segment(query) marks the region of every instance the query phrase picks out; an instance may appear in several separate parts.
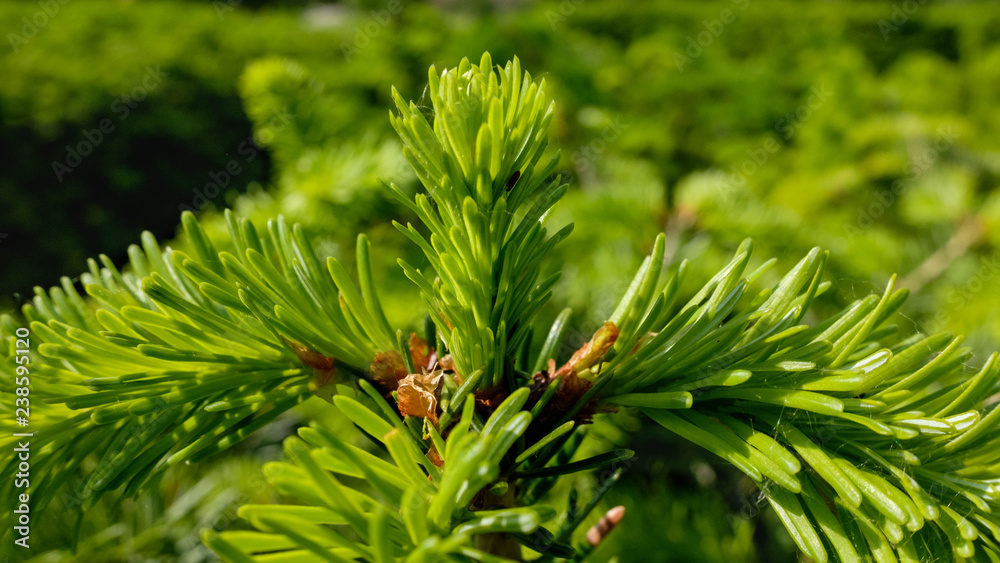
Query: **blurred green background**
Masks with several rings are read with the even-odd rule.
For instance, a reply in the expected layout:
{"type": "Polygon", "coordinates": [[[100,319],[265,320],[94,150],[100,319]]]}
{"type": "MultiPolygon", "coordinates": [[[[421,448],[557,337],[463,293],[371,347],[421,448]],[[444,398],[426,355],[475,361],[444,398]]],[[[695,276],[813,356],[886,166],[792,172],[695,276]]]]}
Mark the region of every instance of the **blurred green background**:
{"type": "MultiPolygon", "coordinates": [[[[578,328],[563,352],[570,353],[609,315],[657,232],[667,232],[670,260],[691,259],[691,288],[719,268],[745,236],[754,238],[758,263],[775,256],[783,272],[815,245],[831,250],[827,277],[835,284],[819,311],[883,289],[893,272],[914,294],[897,321],[903,330],[966,333],[980,360],[1000,343],[1000,9],[992,2],[724,0],[707,2],[521,1],[364,1],[333,3],[216,0],[211,2],[47,0],[0,3],[0,120],[0,307],[19,307],[34,290],[86,270],[86,259],[103,252],[120,264],[143,229],[170,241],[182,209],[196,209],[217,239],[226,236],[220,211],[229,207],[260,222],[279,214],[305,225],[321,253],[351,260],[354,236],[364,230],[372,240],[391,320],[399,326],[417,327],[416,295],[394,264],[397,257],[421,261],[390,223],[412,219],[378,187],[382,178],[416,190],[387,119],[392,87],[420,104],[429,64],[444,68],[488,50],[499,63],[517,54],[523,67],[545,80],[558,104],[551,142],[563,154],[559,172],[573,188],[549,218],[555,223],[576,222],[576,232],[552,260],[564,274],[548,315],[571,305],[578,328]]],[[[594,425],[594,442],[632,443],[638,455],[603,508],[625,503],[628,516],[600,553],[627,561],[793,561],[796,557],[790,541],[742,478],[703,452],[627,417],[594,425]]],[[[330,405],[309,403],[296,416],[218,461],[174,474],[146,499],[98,507],[82,523],[78,561],[212,560],[195,539],[198,526],[240,526],[232,506],[270,498],[259,482],[259,464],[280,454],[275,445],[298,421],[318,418],[343,427],[330,405]]],[[[49,561],[73,560],[62,522],[55,518],[39,533],[49,561]]]]}

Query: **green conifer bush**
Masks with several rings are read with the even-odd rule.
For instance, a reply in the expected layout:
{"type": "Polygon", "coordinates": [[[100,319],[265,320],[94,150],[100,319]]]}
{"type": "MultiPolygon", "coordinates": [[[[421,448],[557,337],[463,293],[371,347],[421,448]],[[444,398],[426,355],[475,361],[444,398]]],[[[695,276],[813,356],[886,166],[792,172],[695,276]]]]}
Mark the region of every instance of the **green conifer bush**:
{"type": "MultiPolygon", "coordinates": [[[[1000,560],[1000,409],[986,403],[997,387],[1000,359],[996,353],[976,369],[966,365],[972,353],[950,334],[900,334],[891,320],[908,295],[891,281],[883,294],[863,297],[827,319],[812,315],[809,304],[831,286],[823,277],[828,254],[814,248],[773,287],[758,282],[773,260],[751,270],[752,243],[744,242],[730,262],[685,303],[677,294],[688,265],[664,263],[664,237],[659,237],[612,314],[570,358],[556,357],[572,320],[567,309],[547,328],[535,321],[559,276],[545,271],[546,258],[572,227],[549,233],[545,218],[567,189],[553,173],[559,158],[545,153],[554,103],[516,60],[496,68],[486,54],[480,62],[429,74],[430,111],[393,93],[397,108],[390,118],[423,191],[412,197],[390,183],[386,188],[421,221],[395,227],[424,254],[425,264],[399,263],[419,291],[428,320],[417,332],[390,325],[380,301],[367,237],[358,235],[356,275],[333,257],[322,263],[301,228],[277,218],[262,226],[226,213],[233,251],[218,252],[191,213],[181,218],[191,252],[162,248],[148,232],[129,252],[130,265],[122,271],[105,257],[81,277],[87,298],[68,280],[48,291],[39,290],[22,312],[31,333],[32,509],[84,513],[105,494],[139,496],[172,465],[197,462],[232,446],[313,395],[329,401],[376,445],[368,451],[318,423],[302,428],[283,444],[287,460],[263,466],[266,481],[291,501],[289,505],[243,505],[239,513],[255,530],[205,531],[203,541],[226,561],[583,561],[616,525],[628,526],[628,516],[615,507],[589,529],[581,525],[622,472],[631,450],[578,455],[591,419],[630,408],[735,466],[755,482],[801,551],[814,561],[1000,560]],[[566,475],[596,470],[605,477],[594,492],[553,488],[566,475]]],[[[0,322],[5,436],[18,431],[12,423],[20,320],[5,315],[0,322]]],[[[14,494],[10,480],[2,481],[4,499],[14,494]]]]}

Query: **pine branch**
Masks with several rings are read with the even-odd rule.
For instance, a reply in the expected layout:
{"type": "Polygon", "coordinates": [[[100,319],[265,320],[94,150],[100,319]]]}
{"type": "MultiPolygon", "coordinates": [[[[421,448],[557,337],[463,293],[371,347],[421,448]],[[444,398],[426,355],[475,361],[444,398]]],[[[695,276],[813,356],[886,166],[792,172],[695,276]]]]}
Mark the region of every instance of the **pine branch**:
{"type": "MultiPolygon", "coordinates": [[[[378,456],[315,424],[284,443],[289,462],[266,465],[268,482],[298,505],[245,506],[241,513],[259,532],[204,533],[204,541],[229,561],[272,560],[272,556],[340,561],[511,561],[526,553],[581,562],[611,529],[599,527],[573,546],[584,518],[621,474],[618,469],[578,512],[576,492],[561,518],[546,504],[555,483],[566,475],[618,465],[633,453],[619,449],[577,458],[593,416],[629,407],[736,466],[757,484],[801,551],[814,560],[924,560],[950,553],[957,559],[1000,560],[1000,407],[984,404],[1000,380],[1000,356],[993,354],[978,371],[966,367],[972,353],[950,334],[901,336],[890,320],[908,296],[891,280],[883,295],[862,298],[826,319],[813,319],[809,306],[831,286],[822,279],[828,254],[815,248],[771,288],[758,283],[773,261],[749,271],[752,243],[741,244],[733,260],[684,303],[679,294],[687,264],[664,269],[665,241],[661,235],[610,318],[560,367],[555,356],[572,317],[561,313],[537,352],[530,341],[535,317],[557,277],[541,278],[541,261],[570,228],[548,236],[543,219],[567,188],[549,178],[558,159],[539,167],[554,106],[515,59],[497,72],[486,54],[479,64],[430,73],[433,124],[394,91],[398,113],[391,117],[411,164],[427,191],[411,200],[394,186],[388,188],[424,222],[397,228],[426,255],[434,274],[400,264],[420,290],[430,319],[422,337],[393,330],[381,309],[364,236],[358,237],[358,286],[336,259],[323,268],[301,229],[276,219],[263,231],[227,213],[233,252],[217,252],[190,213],[181,218],[193,254],[161,249],[149,234],[130,253],[130,272],[120,273],[106,257],[82,277],[90,302],[69,283],[37,295],[23,312],[37,341],[35,396],[41,398],[35,509],[40,510],[89,459],[96,465],[63,507],[78,511],[112,489],[135,495],[172,464],[198,461],[229,447],[314,393],[330,401],[388,455],[378,456]],[[363,479],[364,486],[348,487],[344,478],[363,479]]],[[[2,392],[14,387],[14,319],[2,317],[2,392]]]]}
{"type": "Polygon", "coordinates": [[[232,560],[251,560],[251,555],[280,552],[287,556],[309,552],[336,560],[394,561],[403,558],[415,561],[463,560],[462,556],[493,561],[510,561],[483,553],[476,548],[476,538],[496,534],[532,534],[556,513],[545,506],[489,508],[500,496],[486,489],[499,478],[501,462],[532,422],[530,413],[520,410],[525,394],[511,395],[477,432],[475,399],[470,396],[465,399],[462,415],[445,440],[436,436],[433,441],[441,444],[442,469],[429,462],[419,441],[374,388],[362,382],[362,392],[352,397],[341,394],[334,399],[341,412],[389,451],[389,462],[347,443],[318,425],[300,430],[301,440],[292,437],[284,445],[291,462],[266,465],[265,476],[279,491],[302,502],[305,506],[244,506],[239,513],[263,533],[230,532],[220,535],[206,533],[206,543],[232,560]],[[365,479],[376,492],[373,496],[347,488],[337,476],[365,479]],[[346,527],[362,540],[351,541],[343,533],[323,524],[346,527]]]}
{"type": "Polygon", "coordinates": [[[820,281],[826,255],[814,250],[773,288],[746,295],[756,272],[743,277],[750,249],[747,243],[729,265],[673,316],[663,314],[661,303],[674,300],[673,279],[656,298],[636,291],[630,306],[639,308],[642,330],[625,331],[631,338],[620,338],[597,377],[610,379],[603,403],[639,407],[656,422],[731,462],[759,485],[802,551],[815,560],[856,560],[859,553],[911,554],[916,559],[942,555],[941,546],[948,546],[956,558],[971,558],[978,548],[988,558],[996,557],[1000,520],[993,513],[998,506],[999,409],[982,403],[995,391],[1000,374],[1000,357],[994,353],[977,372],[965,368],[971,352],[949,335],[911,336],[894,345],[883,344],[898,331],[886,322],[902,304],[907,292],[893,290],[894,278],[881,298],[873,296],[858,301],[832,317],[813,326],[802,323],[809,303],[829,286],[820,281]],[[832,513],[825,499],[834,499],[842,511],[832,513]],[[851,535],[845,530],[855,524],[865,533],[851,535]]]}
{"type": "MultiPolygon", "coordinates": [[[[121,274],[105,256],[102,269],[91,260],[91,271],[80,278],[94,304],[85,302],[68,279],[48,293],[36,288],[36,298],[23,311],[38,347],[33,362],[33,397],[43,400],[32,420],[41,423],[33,442],[42,460],[33,467],[42,484],[34,486],[34,509],[41,511],[90,455],[100,459],[81,487],[64,497],[69,508],[92,506],[103,492],[121,487],[131,495],[170,465],[199,460],[230,447],[314,393],[329,396],[333,384],[366,374],[377,351],[394,350],[396,344],[372,290],[365,238],[359,239],[363,291],[359,292],[333,258],[324,271],[301,231],[278,220],[269,224],[267,233],[258,233],[251,223],[228,216],[234,246],[241,257],[214,249],[190,213],[183,216],[185,231],[196,255],[161,249],[150,233],[143,234],[143,248],[129,248],[131,273],[121,274]]],[[[14,374],[14,319],[5,316],[0,323],[5,343],[4,373],[14,374]]],[[[9,390],[14,380],[4,377],[3,384],[9,390]]]]}
{"type": "Polygon", "coordinates": [[[547,130],[555,106],[547,99],[544,82],[534,83],[515,58],[497,76],[489,55],[485,53],[478,67],[467,61],[438,75],[434,66],[429,71],[429,91],[434,114],[432,127],[412,101],[408,105],[394,89],[393,96],[400,115],[392,115],[392,123],[404,143],[404,153],[428,194],[418,194],[413,201],[394,185],[391,191],[419,217],[431,234],[427,238],[411,225],[396,227],[422,249],[436,273],[436,278],[401,262],[406,274],[419,286],[443,342],[451,352],[459,373],[484,372],[481,388],[497,387],[511,375],[502,363],[509,350],[519,350],[528,335],[534,313],[546,302],[558,276],[540,280],[540,263],[550,249],[570,232],[569,227],[547,238],[539,219],[563,196],[566,187],[549,178],[559,159],[553,155],[544,166],[538,166],[547,145],[547,130]]]}

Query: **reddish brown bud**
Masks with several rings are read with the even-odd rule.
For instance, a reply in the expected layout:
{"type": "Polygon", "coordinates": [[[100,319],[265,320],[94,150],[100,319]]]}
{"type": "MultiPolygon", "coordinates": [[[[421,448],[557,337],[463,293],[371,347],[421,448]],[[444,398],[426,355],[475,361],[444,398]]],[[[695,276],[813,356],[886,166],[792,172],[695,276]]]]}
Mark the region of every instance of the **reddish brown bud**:
{"type": "MultiPolygon", "coordinates": [[[[554,360],[549,359],[549,381],[559,378],[560,382],[554,398],[554,408],[561,411],[568,411],[577,403],[592,385],[592,380],[578,377],[577,373],[599,364],[607,352],[614,344],[619,334],[619,330],[613,322],[605,322],[595,333],[592,339],[575,352],[569,361],[556,371],[554,360]]],[[[578,422],[589,422],[594,412],[593,405],[588,405],[580,410],[575,418],[578,422]]]]}
{"type": "Polygon", "coordinates": [[[307,348],[293,341],[286,340],[302,363],[314,369],[310,384],[310,390],[317,396],[331,403],[335,392],[335,363],[334,359],[307,348]]]}
{"type": "Polygon", "coordinates": [[[391,391],[397,389],[400,380],[407,376],[407,369],[400,353],[394,350],[390,350],[386,352],[378,352],[370,365],[370,372],[374,380],[379,383],[382,387],[391,391]]]}
{"type": "Polygon", "coordinates": [[[415,370],[419,371],[422,369],[428,370],[433,368],[430,364],[431,360],[432,352],[426,340],[420,337],[415,333],[411,333],[409,340],[409,350],[415,370]]]}
{"type": "Polygon", "coordinates": [[[296,342],[286,340],[291,346],[298,358],[306,365],[317,369],[326,370],[332,369],[334,365],[334,359],[307,348],[296,342]]]}
{"type": "Polygon", "coordinates": [[[619,330],[613,322],[605,322],[594,335],[591,340],[579,349],[571,358],[567,365],[571,365],[574,371],[580,371],[591,367],[599,363],[607,352],[614,344],[619,334],[619,330]]]}
{"type": "Polygon", "coordinates": [[[608,511],[596,524],[589,529],[586,535],[586,539],[591,546],[597,547],[606,536],[620,523],[624,516],[625,510],[625,506],[616,506],[608,511]]]}
{"type": "Polygon", "coordinates": [[[431,461],[435,466],[439,467],[443,467],[444,461],[434,445],[432,444],[430,449],[426,455],[427,459],[431,461]]]}

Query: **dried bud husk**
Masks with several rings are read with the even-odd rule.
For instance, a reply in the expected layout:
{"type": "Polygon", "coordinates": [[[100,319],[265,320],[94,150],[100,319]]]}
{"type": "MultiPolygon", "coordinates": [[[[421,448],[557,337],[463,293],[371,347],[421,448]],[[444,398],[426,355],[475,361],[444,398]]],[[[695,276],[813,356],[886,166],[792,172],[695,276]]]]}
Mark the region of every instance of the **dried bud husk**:
{"type": "Polygon", "coordinates": [[[455,367],[453,359],[449,353],[439,359],[439,367],[447,371],[454,371],[455,367]]]}
{"type": "Polygon", "coordinates": [[[410,416],[429,419],[434,425],[438,424],[438,416],[437,411],[441,379],[444,373],[441,369],[430,373],[410,374],[399,381],[397,392],[397,402],[401,415],[410,416]]]}

